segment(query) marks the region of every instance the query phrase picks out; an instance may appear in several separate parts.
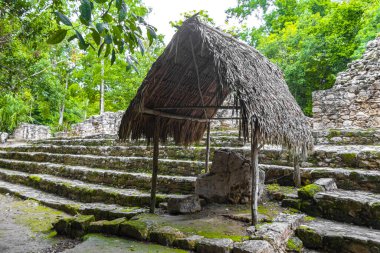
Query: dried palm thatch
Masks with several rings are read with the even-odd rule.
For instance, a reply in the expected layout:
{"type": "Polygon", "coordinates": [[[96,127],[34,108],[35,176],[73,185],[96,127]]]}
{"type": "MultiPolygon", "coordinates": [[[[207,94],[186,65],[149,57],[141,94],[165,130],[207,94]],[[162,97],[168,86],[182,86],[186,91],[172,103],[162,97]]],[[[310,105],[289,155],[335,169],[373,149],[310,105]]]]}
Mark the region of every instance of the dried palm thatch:
{"type": "Polygon", "coordinates": [[[248,131],[251,120],[255,121],[258,128],[260,141],[269,144],[282,144],[304,153],[312,141],[311,134],[306,118],[289,91],[282,74],[278,67],[253,48],[216,29],[201,22],[196,17],[192,17],[183,23],[163,53],[153,65],[123,117],[119,131],[119,139],[138,139],[144,137],[150,140],[154,136],[155,115],[162,115],[159,119],[161,141],[165,141],[169,137],[173,137],[176,143],[186,145],[201,139],[207,127],[207,121],[214,116],[226,97],[230,94],[234,95],[236,109],[240,109],[242,119],[243,135],[248,140],[248,131]],[[173,108],[186,107],[179,109],[173,108]]]}

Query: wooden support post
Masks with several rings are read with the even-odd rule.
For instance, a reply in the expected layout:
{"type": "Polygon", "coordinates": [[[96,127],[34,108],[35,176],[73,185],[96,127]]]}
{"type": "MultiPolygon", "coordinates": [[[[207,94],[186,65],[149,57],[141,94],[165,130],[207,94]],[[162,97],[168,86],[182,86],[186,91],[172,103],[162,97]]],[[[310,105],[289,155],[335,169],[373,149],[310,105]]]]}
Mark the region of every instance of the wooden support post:
{"type": "Polygon", "coordinates": [[[207,125],[207,131],[206,148],[206,154],[205,169],[206,174],[209,170],[209,165],[210,149],[210,122],[208,122],[207,125]]]}
{"type": "Polygon", "coordinates": [[[298,188],[299,187],[301,187],[301,176],[300,169],[299,156],[295,151],[294,153],[293,159],[294,169],[293,178],[295,186],[298,188]]]}
{"type": "Polygon", "coordinates": [[[159,139],[160,127],[159,122],[160,124],[159,116],[156,116],[155,121],[155,127],[153,139],[154,146],[153,153],[153,164],[152,171],[151,200],[150,213],[154,213],[156,204],[156,188],[157,182],[158,166],[159,146],[159,139]]]}
{"type": "Polygon", "coordinates": [[[256,225],[258,221],[258,206],[259,180],[258,156],[259,149],[258,145],[259,139],[259,132],[258,125],[254,123],[256,122],[251,121],[251,181],[252,179],[251,186],[251,213],[252,225],[256,225]]]}

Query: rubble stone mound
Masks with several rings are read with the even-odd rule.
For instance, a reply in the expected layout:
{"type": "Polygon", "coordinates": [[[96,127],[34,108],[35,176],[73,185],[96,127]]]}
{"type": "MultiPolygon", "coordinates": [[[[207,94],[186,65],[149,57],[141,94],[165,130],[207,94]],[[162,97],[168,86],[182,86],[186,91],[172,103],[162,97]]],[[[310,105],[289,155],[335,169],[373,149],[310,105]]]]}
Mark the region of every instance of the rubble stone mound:
{"type": "Polygon", "coordinates": [[[347,70],[338,74],[334,86],[330,89],[317,91],[313,92],[313,107],[314,129],[343,128],[380,128],[380,36],[367,44],[367,49],[362,58],[349,64],[347,70]]]}

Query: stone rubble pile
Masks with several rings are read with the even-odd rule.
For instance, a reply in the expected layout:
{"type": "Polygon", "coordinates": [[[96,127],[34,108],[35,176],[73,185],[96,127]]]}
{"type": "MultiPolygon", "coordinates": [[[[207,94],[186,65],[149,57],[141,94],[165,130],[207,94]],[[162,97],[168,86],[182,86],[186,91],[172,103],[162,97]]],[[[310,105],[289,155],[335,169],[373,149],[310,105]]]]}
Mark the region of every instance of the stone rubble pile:
{"type": "Polygon", "coordinates": [[[119,111],[117,112],[105,112],[100,115],[95,115],[80,123],[72,125],[71,131],[56,133],[56,137],[60,137],[77,136],[83,137],[95,135],[103,135],[101,134],[110,135],[117,135],[119,126],[121,122],[122,117],[125,111],[119,111]]]}
{"type": "Polygon", "coordinates": [[[34,140],[47,139],[52,137],[50,129],[50,127],[42,125],[38,125],[25,123],[21,123],[14,131],[13,134],[13,138],[16,140],[34,140]]]}
{"type": "Polygon", "coordinates": [[[380,127],[380,36],[378,38],[368,43],[366,51],[362,58],[349,64],[347,71],[339,73],[337,77],[334,85],[331,89],[318,91],[313,92],[313,107],[314,129],[341,128],[376,128],[380,127]]]}

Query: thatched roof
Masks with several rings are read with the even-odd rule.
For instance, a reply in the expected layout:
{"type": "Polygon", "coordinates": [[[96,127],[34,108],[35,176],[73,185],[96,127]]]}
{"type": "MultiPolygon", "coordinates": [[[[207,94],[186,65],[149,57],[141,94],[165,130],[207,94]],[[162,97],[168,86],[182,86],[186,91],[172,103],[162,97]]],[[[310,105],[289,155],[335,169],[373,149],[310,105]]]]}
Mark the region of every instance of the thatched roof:
{"type": "Polygon", "coordinates": [[[211,119],[228,95],[232,94],[235,98],[237,108],[241,108],[243,131],[244,136],[248,135],[250,119],[255,119],[260,130],[261,140],[266,143],[277,144],[284,144],[291,148],[297,148],[302,151],[313,142],[306,118],[290,93],[282,74],[278,67],[253,48],[220,31],[201,22],[194,17],[185,21],[178,30],[165,50],[153,65],[123,117],[119,131],[119,138],[124,139],[136,139],[144,137],[149,140],[153,137],[155,122],[155,113],[163,112],[169,115],[183,116],[184,120],[164,117],[160,117],[160,137],[163,142],[169,137],[173,137],[177,144],[187,144],[198,141],[202,138],[208,123],[199,119],[211,119]],[[161,108],[176,107],[189,107],[191,106],[207,106],[207,110],[198,108],[164,110],[161,108]],[[189,116],[200,120],[188,120],[189,116]]]}

